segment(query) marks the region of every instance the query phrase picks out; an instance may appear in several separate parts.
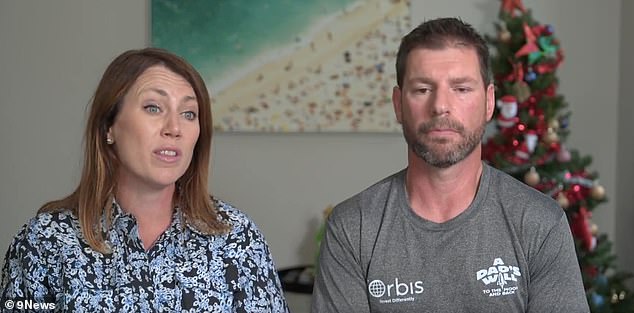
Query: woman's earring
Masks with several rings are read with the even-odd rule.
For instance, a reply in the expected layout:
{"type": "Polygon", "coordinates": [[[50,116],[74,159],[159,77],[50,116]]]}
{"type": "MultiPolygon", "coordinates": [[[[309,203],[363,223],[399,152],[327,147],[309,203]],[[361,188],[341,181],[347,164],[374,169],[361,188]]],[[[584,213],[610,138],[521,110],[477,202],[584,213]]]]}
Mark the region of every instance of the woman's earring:
{"type": "Polygon", "coordinates": [[[106,143],[109,145],[112,145],[114,142],[114,140],[108,136],[106,139],[106,143]]]}

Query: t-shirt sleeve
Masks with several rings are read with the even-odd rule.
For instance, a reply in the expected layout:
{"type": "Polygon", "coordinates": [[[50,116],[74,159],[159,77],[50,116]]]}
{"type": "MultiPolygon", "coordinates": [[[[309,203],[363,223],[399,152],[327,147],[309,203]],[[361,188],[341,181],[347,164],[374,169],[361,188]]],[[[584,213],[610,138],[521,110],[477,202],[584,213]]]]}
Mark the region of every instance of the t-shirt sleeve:
{"type": "Polygon", "coordinates": [[[357,313],[370,312],[365,285],[365,276],[359,261],[359,247],[358,240],[353,239],[347,232],[343,222],[336,216],[336,207],[328,221],[324,238],[321,245],[318,270],[313,291],[312,306],[311,312],[320,313],[353,312],[357,313]]]}
{"type": "Polygon", "coordinates": [[[575,250],[574,243],[565,214],[562,213],[560,220],[550,231],[541,245],[537,254],[529,263],[530,277],[528,303],[528,313],[534,313],[554,312],[581,313],[590,312],[585,294],[575,250]]]}

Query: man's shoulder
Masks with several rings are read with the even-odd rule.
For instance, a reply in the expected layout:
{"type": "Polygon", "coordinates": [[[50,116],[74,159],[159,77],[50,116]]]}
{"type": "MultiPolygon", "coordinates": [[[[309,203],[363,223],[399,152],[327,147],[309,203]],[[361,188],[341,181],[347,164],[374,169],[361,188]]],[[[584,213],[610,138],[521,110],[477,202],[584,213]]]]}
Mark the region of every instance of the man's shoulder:
{"type": "Polygon", "coordinates": [[[490,176],[490,183],[493,188],[492,192],[497,202],[501,203],[504,207],[510,209],[511,213],[516,213],[526,218],[530,218],[545,221],[558,221],[562,216],[563,210],[553,198],[524,183],[504,172],[489,166],[490,176]]]}
{"type": "Polygon", "coordinates": [[[385,203],[393,193],[403,186],[397,185],[403,182],[405,170],[401,170],[386,177],[373,184],[362,191],[356,194],[336,205],[331,214],[335,219],[358,219],[362,215],[381,215],[383,210],[379,209],[385,207],[385,203]]]}

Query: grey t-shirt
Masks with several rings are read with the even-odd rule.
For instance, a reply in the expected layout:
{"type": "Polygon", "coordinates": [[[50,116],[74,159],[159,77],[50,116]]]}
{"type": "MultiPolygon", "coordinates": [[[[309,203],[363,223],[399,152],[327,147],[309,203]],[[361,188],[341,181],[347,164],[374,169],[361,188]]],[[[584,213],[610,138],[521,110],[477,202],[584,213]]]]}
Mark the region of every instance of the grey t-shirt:
{"type": "Polygon", "coordinates": [[[404,180],[405,170],[388,177],[335,207],[327,223],[327,230],[320,253],[320,266],[314,287],[312,312],[526,312],[542,313],[547,312],[568,313],[589,312],[571,234],[565,214],[555,201],[498,170],[484,164],[479,187],[474,200],[464,212],[445,223],[435,223],[424,219],[415,214],[408,203],[404,180]]]}

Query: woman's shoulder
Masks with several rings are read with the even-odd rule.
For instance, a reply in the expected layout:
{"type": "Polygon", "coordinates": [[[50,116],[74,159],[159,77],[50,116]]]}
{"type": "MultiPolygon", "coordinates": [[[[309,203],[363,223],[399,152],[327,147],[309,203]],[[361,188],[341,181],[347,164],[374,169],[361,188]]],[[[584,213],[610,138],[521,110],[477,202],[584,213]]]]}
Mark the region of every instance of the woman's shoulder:
{"type": "Polygon", "coordinates": [[[247,233],[258,237],[262,237],[260,230],[256,224],[247,214],[230,203],[214,197],[214,201],[216,204],[216,208],[221,219],[227,222],[231,227],[229,234],[231,236],[239,235],[241,236],[247,233]]]}
{"type": "Polygon", "coordinates": [[[259,261],[269,260],[259,265],[263,268],[266,266],[271,266],[272,262],[267,242],[263,234],[253,220],[245,213],[231,204],[227,202],[214,198],[219,215],[232,226],[224,239],[226,244],[225,249],[233,251],[226,255],[233,255],[237,258],[242,258],[256,255],[265,256],[267,257],[257,257],[259,261]]]}
{"type": "Polygon", "coordinates": [[[47,256],[59,250],[61,246],[61,243],[73,241],[77,236],[76,231],[76,226],[77,220],[70,210],[61,210],[59,211],[38,213],[24,224],[13,239],[6,257],[10,259],[25,257],[32,258],[31,263],[36,264],[39,262],[48,262],[49,258],[47,256]],[[36,261],[39,257],[40,261],[36,261]]]}
{"type": "Polygon", "coordinates": [[[37,213],[35,216],[28,220],[26,224],[22,227],[21,233],[29,234],[30,237],[42,237],[47,238],[67,234],[75,233],[75,227],[78,221],[75,215],[69,210],[57,210],[55,211],[37,213]]]}
{"type": "Polygon", "coordinates": [[[225,220],[234,226],[236,224],[241,225],[252,224],[253,222],[249,216],[245,213],[233,205],[229,203],[215,197],[213,199],[216,205],[216,208],[221,219],[225,220]]]}

